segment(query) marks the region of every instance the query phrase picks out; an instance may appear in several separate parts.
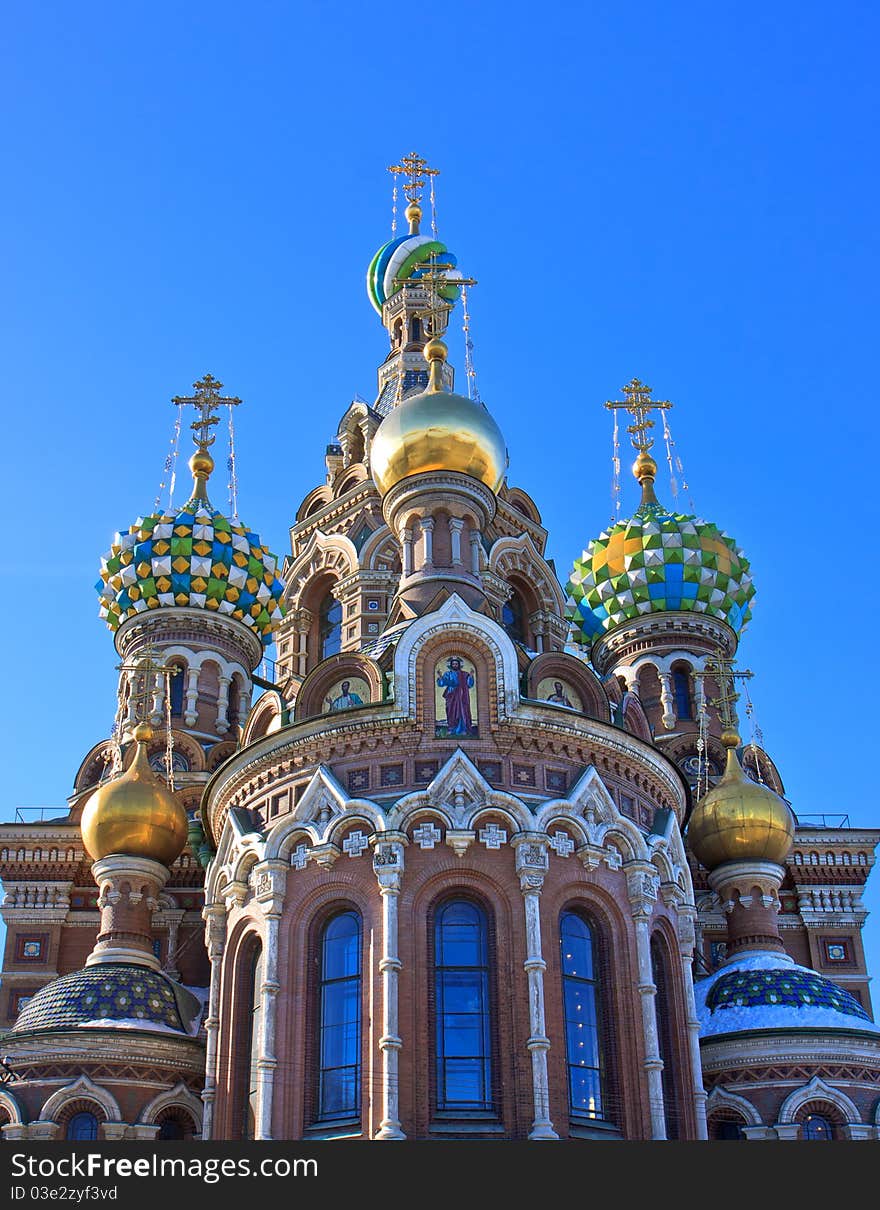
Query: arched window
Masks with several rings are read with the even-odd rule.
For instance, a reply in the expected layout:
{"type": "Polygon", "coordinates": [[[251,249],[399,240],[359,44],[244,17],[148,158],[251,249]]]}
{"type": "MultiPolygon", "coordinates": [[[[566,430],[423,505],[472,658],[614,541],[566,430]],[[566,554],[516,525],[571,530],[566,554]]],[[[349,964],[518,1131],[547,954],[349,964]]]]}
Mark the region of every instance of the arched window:
{"type": "Polygon", "coordinates": [[[332,917],[323,927],[320,940],[319,1027],[319,1065],[317,1099],[318,1121],[360,1118],[361,1046],[361,920],[355,911],[346,911],[332,917]]]}
{"type": "Polygon", "coordinates": [[[691,686],[689,673],[682,669],[673,669],[672,674],[672,683],[675,713],[678,720],[689,720],[693,718],[691,699],[691,686]]]}
{"type": "Polygon", "coordinates": [[[78,1141],[89,1140],[96,1140],[98,1136],[98,1119],[92,1112],[82,1111],[73,1115],[68,1122],[65,1133],[66,1140],[78,1141]]]}
{"type": "Polygon", "coordinates": [[[666,1134],[668,1139],[675,1140],[681,1137],[680,1122],[680,1109],[676,1076],[678,1068],[674,1048],[672,1028],[673,1019],[666,953],[662,942],[654,936],[650,946],[652,977],[656,989],[655,1002],[659,1051],[663,1064],[661,1079],[663,1093],[666,1134]]]}
{"type": "Polygon", "coordinates": [[[183,1126],[179,1122],[172,1118],[166,1118],[160,1125],[157,1137],[158,1141],[174,1141],[183,1140],[184,1136],[183,1126]]]}
{"type": "Polygon", "coordinates": [[[819,1114],[809,1112],[802,1121],[802,1133],[804,1140],[815,1141],[831,1141],[833,1137],[833,1127],[827,1118],[819,1114]]]}
{"type": "Polygon", "coordinates": [[[182,664],[175,662],[173,666],[176,670],[174,674],[169,676],[170,688],[170,704],[172,717],[181,717],[184,712],[186,671],[182,664]]]}
{"type": "Polygon", "coordinates": [[[321,604],[320,613],[320,631],[321,653],[322,658],[326,658],[341,651],[343,610],[341,603],[329,592],[321,604]]]}
{"type": "Polygon", "coordinates": [[[516,642],[526,643],[526,638],[524,619],[524,613],[522,601],[515,592],[502,606],[502,625],[512,640],[516,642]]]}
{"type": "Polygon", "coordinates": [[[584,917],[574,911],[565,911],[560,922],[561,967],[562,971],[569,1105],[572,1117],[596,1120],[606,1118],[604,1057],[602,1043],[602,1025],[593,931],[584,917]]]}
{"type": "Polygon", "coordinates": [[[436,1010],[436,1033],[435,1038],[437,1111],[442,1112],[479,1111],[494,1111],[490,1013],[488,929],[486,915],[479,906],[468,900],[453,900],[442,904],[435,918],[434,955],[434,983],[436,1010]]]}
{"type": "Polygon", "coordinates": [[[745,1137],[743,1130],[744,1120],[730,1111],[729,1113],[713,1115],[709,1122],[709,1136],[711,1141],[743,1141],[745,1137]]]}
{"type": "Polygon", "coordinates": [[[246,973],[245,1000],[245,1016],[243,1023],[245,1034],[243,1051],[247,1064],[245,1093],[246,1101],[242,1118],[242,1138],[248,1140],[256,1139],[258,1083],[258,1062],[261,1045],[261,1024],[263,964],[264,960],[262,946],[256,944],[246,973]]]}

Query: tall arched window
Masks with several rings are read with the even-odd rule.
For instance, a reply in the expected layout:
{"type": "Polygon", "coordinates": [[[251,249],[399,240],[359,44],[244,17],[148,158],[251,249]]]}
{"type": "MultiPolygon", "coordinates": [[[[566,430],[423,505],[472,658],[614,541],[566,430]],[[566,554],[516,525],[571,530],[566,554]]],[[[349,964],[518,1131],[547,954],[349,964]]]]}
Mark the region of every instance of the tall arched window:
{"type": "Polygon", "coordinates": [[[82,1111],[73,1115],[68,1122],[65,1133],[65,1138],[73,1141],[96,1140],[98,1136],[98,1121],[96,1115],[87,1111],[82,1111]]]}
{"type": "Polygon", "coordinates": [[[258,943],[253,951],[247,973],[244,1028],[246,1032],[244,1052],[247,1057],[246,1100],[243,1117],[241,1137],[247,1140],[256,1139],[258,1084],[258,1062],[261,1045],[261,1023],[263,967],[264,960],[262,946],[258,943]]]}
{"type": "Polygon", "coordinates": [[[329,592],[321,604],[320,613],[320,631],[321,653],[323,659],[340,652],[342,639],[342,622],[343,612],[341,603],[329,592]]]}
{"type": "Polygon", "coordinates": [[[451,900],[440,906],[435,918],[434,957],[434,981],[436,1012],[436,1088],[437,1110],[441,1112],[473,1111],[492,1112],[495,1108],[493,1092],[491,1040],[488,931],[486,915],[478,905],[468,900],[451,900]]]}
{"type": "Polygon", "coordinates": [[[360,1118],[361,1044],[361,920],[355,911],[345,911],[331,918],[323,927],[320,939],[319,1030],[319,1063],[317,1105],[319,1121],[360,1118]]]}
{"type": "Polygon", "coordinates": [[[595,1120],[606,1118],[605,1065],[602,1043],[602,1023],[600,1017],[600,1002],[593,931],[585,918],[575,911],[565,911],[560,920],[560,935],[569,1101],[572,1117],[595,1120]]]}
{"type": "Polygon", "coordinates": [[[523,603],[515,591],[502,607],[502,625],[512,640],[516,642],[526,643],[526,637],[523,603]]]}
{"type": "Polygon", "coordinates": [[[676,717],[680,720],[690,720],[693,716],[691,701],[691,691],[690,676],[688,672],[682,669],[673,669],[672,674],[672,683],[676,717]]]}
{"type": "Polygon", "coordinates": [[[652,977],[656,989],[655,1002],[659,1051],[663,1064],[661,1076],[664,1104],[664,1112],[667,1138],[674,1141],[680,1137],[680,1108],[677,1083],[677,1066],[672,1033],[673,1019],[666,951],[662,941],[657,937],[652,937],[650,946],[652,977]]]}
{"type": "Polygon", "coordinates": [[[175,673],[169,677],[170,685],[169,691],[171,712],[172,717],[179,717],[183,715],[184,710],[186,671],[185,666],[175,661],[174,663],[175,673]]]}

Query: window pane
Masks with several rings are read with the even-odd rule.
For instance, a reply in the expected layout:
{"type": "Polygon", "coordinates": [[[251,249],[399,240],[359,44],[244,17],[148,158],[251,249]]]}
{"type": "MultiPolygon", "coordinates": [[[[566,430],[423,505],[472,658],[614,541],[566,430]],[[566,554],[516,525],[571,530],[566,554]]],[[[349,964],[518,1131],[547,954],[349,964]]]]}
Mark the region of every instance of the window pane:
{"type": "Polygon", "coordinates": [[[565,913],[560,922],[560,938],[563,978],[562,985],[568,1071],[570,1110],[575,1115],[596,1118],[603,1117],[602,1082],[603,1057],[601,1053],[598,1002],[594,968],[592,931],[586,920],[574,913],[565,913]]]}
{"type": "Polygon", "coordinates": [[[561,931],[562,941],[563,974],[586,979],[593,979],[592,940],[590,929],[586,922],[572,913],[567,913],[563,918],[561,931]]]}
{"type": "Polygon", "coordinates": [[[487,1064],[479,1059],[468,1059],[454,1058],[445,1061],[445,1108],[489,1109],[487,1097],[487,1064]]]}
{"type": "Polygon", "coordinates": [[[318,1100],[318,1119],[358,1115],[360,1099],[361,991],[361,952],[360,919],[355,912],[345,912],[333,917],[323,928],[321,950],[320,1017],[318,1100]]]}
{"type": "Polygon", "coordinates": [[[437,914],[435,942],[435,988],[437,1008],[436,1049],[439,1109],[488,1110],[492,1108],[491,1091],[487,935],[485,916],[476,905],[466,901],[455,901],[445,905],[437,914]]]}

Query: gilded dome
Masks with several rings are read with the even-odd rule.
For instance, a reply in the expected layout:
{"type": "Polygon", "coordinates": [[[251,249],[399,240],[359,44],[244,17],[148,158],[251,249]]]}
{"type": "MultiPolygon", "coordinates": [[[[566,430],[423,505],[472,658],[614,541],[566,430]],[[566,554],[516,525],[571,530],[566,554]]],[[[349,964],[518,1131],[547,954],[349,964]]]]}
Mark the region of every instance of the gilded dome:
{"type": "Polygon", "coordinates": [[[691,817],[687,833],[689,846],[704,867],[711,870],[727,862],[757,860],[782,863],[788,854],[794,836],[795,820],[787,803],[768,787],[752,781],[743,771],[736,752],[739,737],[729,733],[732,742],[728,748],[727,765],[724,775],[698,803],[691,817]]]}
{"type": "Polygon", "coordinates": [[[185,810],[166,785],[149,767],[146,744],[153,732],[142,724],[135,733],[137,745],[134,761],[124,773],[99,787],[87,802],[82,815],[81,828],[85,848],[94,861],[112,854],[123,854],[148,858],[169,866],[179,855],[186,845],[188,824],[185,810]]]}
{"type": "Polygon", "coordinates": [[[457,394],[438,389],[440,364],[445,358],[446,348],[440,340],[433,340],[425,347],[425,355],[431,364],[432,382],[425,392],[407,398],[390,412],[381,423],[372,440],[370,455],[371,475],[383,496],[396,484],[409,476],[431,471],[454,471],[479,480],[494,492],[501,488],[508,462],[505,440],[497,424],[483,404],[457,394]]]}
{"type": "Polygon", "coordinates": [[[213,508],[204,493],[203,484],[214,464],[209,455],[196,453],[190,463],[196,476],[196,490],[188,503],[177,513],[156,513],[138,518],[126,533],[117,533],[110,549],[102,559],[97,590],[101,599],[100,614],[114,632],[129,616],[164,607],[186,607],[202,609],[235,619],[253,631],[265,645],[271,642],[273,630],[284,615],[280,600],[285,586],[278,573],[278,562],[257,534],[213,508]]]}

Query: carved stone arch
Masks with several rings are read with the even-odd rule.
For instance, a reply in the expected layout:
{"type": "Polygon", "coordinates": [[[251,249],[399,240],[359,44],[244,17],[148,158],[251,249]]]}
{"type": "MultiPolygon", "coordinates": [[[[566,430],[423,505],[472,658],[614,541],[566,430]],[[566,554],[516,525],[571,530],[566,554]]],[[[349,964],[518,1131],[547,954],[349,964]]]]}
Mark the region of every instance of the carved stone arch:
{"type": "Polygon", "coordinates": [[[490,713],[496,712],[499,719],[507,718],[515,712],[519,701],[519,677],[516,649],[500,625],[484,615],[471,610],[457,594],[453,593],[437,610],[411,622],[397,643],[394,654],[395,703],[399,712],[413,717],[415,708],[418,665],[427,644],[440,649],[447,640],[451,645],[458,639],[466,638],[487,650],[494,664],[494,684],[490,686],[489,703],[490,713]]]}
{"type": "Polygon", "coordinates": [[[252,869],[262,859],[262,855],[252,848],[248,848],[241,852],[235,865],[233,875],[233,882],[246,883],[252,869]]]}
{"type": "Polygon", "coordinates": [[[466,822],[467,829],[478,832],[489,817],[494,817],[508,824],[510,830],[508,839],[523,829],[523,823],[513,812],[495,803],[487,802],[474,810],[466,822]]]}
{"type": "Polygon", "coordinates": [[[79,792],[97,785],[105,771],[109,771],[112,764],[112,755],[111,742],[109,737],[93,746],[86,755],[80,765],[74,780],[74,793],[79,792]],[[110,759],[104,760],[106,754],[110,759]]]}
{"type": "Polygon", "coordinates": [[[534,524],[542,525],[542,519],[539,511],[533,500],[521,487],[508,487],[504,493],[504,497],[514,510],[519,512],[534,524]]]}
{"type": "MultiPolygon", "coordinates": [[[[529,665],[526,680],[526,696],[533,700],[542,700],[538,695],[538,687],[541,681],[548,679],[558,679],[563,685],[568,684],[580,698],[584,714],[602,722],[609,722],[610,710],[607,692],[599,680],[583,661],[567,653],[561,652],[546,652],[533,660],[529,665]]],[[[559,709],[567,709],[563,704],[559,709]]]]}
{"type": "Polygon", "coordinates": [[[46,1100],[40,1112],[39,1121],[47,1121],[58,1122],[63,1114],[66,1106],[75,1101],[86,1100],[100,1108],[104,1121],[117,1122],[123,1121],[120,1108],[116,1100],[110,1092],[94,1083],[87,1076],[84,1075],[57,1090],[46,1100]]]}
{"type": "Polygon", "coordinates": [[[319,844],[321,839],[318,829],[311,824],[300,821],[292,822],[288,817],[280,822],[268,835],[266,843],[266,860],[276,859],[289,861],[292,854],[300,843],[305,843],[309,849],[319,844]]]}
{"type": "Polygon", "coordinates": [[[139,1122],[152,1125],[164,1110],[178,1107],[187,1111],[192,1117],[198,1132],[201,1132],[203,1107],[202,1101],[189,1090],[181,1080],[172,1088],[159,1093],[143,1108],[138,1118],[139,1122]]]}
{"type": "Polygon", "coordinates": [[[344,720],[352,709],[357,711],[360,707],[352,707],[337,713],[331,711],[326,700],[329,690],[338,682],[357,677],[365,681],[370,688],[370,699],[363,705],[376,705],[382,703],[385,685],[385,680],[377,663],[371,657],[349,652],[342,652],[323,660],[306,677],[297,696],[294,716],[296,721],[328,714],[333,722],[344,720]]]}
{"type": "Polygon", "coordinates": [[[562,830],[574,834],[573,838],[577,848],[589,842],[589,838],[585,828],[583,818],[576,815],[569,804],[561,804],[557,801],[548,805],[554,808],[543,816],[541,828],[551,838],[556,830],[562,830]]]}
{"type": "Polygon", "coordinates": [[[296,514],[296,523],[300,522],[316,513],[332,500],[332,489],[327,485],[321,485],[310,492],[302,502],[296,514]]]}
{"type": "Polygon", "coordinates": [[[348,832],[354,829],[365,830],[368,836],[385,831],[386,826],[381,811],[374,805],[362,801],[355,803],[349,803],[343,816],[334,818],[329,825],[324,838],[326,842],[334,844],[341,848],[341,841],[348,832]]]}
{"type": "Polygon", "coordinates": [[[651,726],[640,700],[637,695],[627,691],[623,696],[620,708],[620,715],[624,729],[649,743],[653,742],[653,734],[651,726]]]}
{"type": "Polygon", "coordinates": [[[284,704],[278,691],[270,690],[262,694],[252,708],[244,728],[242,736],[242,747],[246,746],[265,736],[281,729],[284,704]]]}
{"type": "Polygon", "coordinates": [[[744,1097],[730,1091],[719,1085],[713,1088],[706,1101],[706,1110],[707,1118],[722,1111],[734,1112],[742,1116],[746,1126],[759,1126],[763,1124],[760,1115],[754,1105],[744,1097]]]}
{"type": "Polygon", "coordinates": [[[314,603],[312,599],[315,581],[324,575],[330,580],[341,580],[354,573],[359,567],[358,553],[351,539],[339,532],[326,533],[317,529],[311,536],[302,554],[293,562],[286,575],[286,586],[283,599],[288,611],[304,608],[314,609],[314,603]]]}
{"type": "Polygon", "coordinates": [[[20,1126],[27,1124],[21,1108],[16,1098],[9,1088],[0,1087],[0,1112],[5,1112],[8,1116],[8,1122],[5,1124],[20,1126]]]}
{"type": "Polygon", "coordinates": [[[510,584],[512,577],[531,587],[538,608],[563,618],[565,609],[565,598],[561,587],[548,563],[539,552],[528,534],[523,534],[516,537],[506,536],[493,543],[488,555],[488,570],[510,584]]]}
{"type": "Polygon", "coordinates": [[[205,770],[212,773],[221,764],[238,750],[238,743],[234,740],[227,740],[214,745],[206,754],[205,759],[205,770]]]}
{"type": "Polygon", "coordinates": [[[858,1124],[862,1121],[860,1113],[852,1100],[840,1089],[833,1087],[816,1075],[810,1082],[795,1090],[783,1101],[779,1111],[778,1120],[780,1124],[792,1124],[800,1111],[814,1101],[825,1102],[837,1109],[846,1124],[858,1124]]]}
{"type": "MultiPolygon", "coordinates": [[[[205,772],[205,753],[203,747],[188,733],[172,728],[173,745],[175,750],[181,753],[185,758],[189,766],[189,772],[205,772]]],[[[165,754],[167,746],[164,730],[156,733],[148,745],[148,754],[151,758],[157,754],[165,754]]],[[[130,745],[130,750],[126,752],[126,766],[134,757],[134,745],[130,745]]]]}
{"type": "Polygon", "coordinates": [[[370,481],[368,472],[362,461],[358,461],[341,469],[337,475],[333,485],[334,497],[338,498],[355,488],[370,481]]]}
{"type": "Polygon", "coordinates": [[[638,828],[630,828],[625,826],[631,822],[622,816],[615,823],[607,825],[601,832],[601,845],[605,848],[613,847],[620,852],[624,862],[635,860],[643,860],[649,857],[644,839],[638,828]]]}
{"type": "Polygon", "coordinates": [[[382,525],[379,529],[375,530],[362,547],[360,553],[360,564],[363,569],[378,570],[378,562],[387,562],[389,572],[399,573],[401,566],[400,547],[398,542],[387,525],[382,525]]]}

